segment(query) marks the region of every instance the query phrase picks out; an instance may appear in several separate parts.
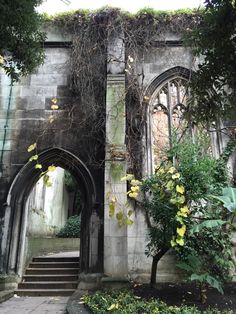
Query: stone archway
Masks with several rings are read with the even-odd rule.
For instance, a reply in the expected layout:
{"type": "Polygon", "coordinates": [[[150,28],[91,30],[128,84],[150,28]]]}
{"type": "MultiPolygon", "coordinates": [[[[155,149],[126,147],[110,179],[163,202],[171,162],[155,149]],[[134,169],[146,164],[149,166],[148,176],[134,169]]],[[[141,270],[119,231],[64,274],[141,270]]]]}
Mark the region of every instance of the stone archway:
{"type": "MultiPolygon", "coordinates": [[[[7,199],[7,206],[6,211],[8,219],[6,219],[6,225],[3,239],[6,253],[4,257],[4,268],[6,273],[21,275],[22,269],[22,262],[24,251],[26,228],[27,228],[26,209],[26,202],[29,194],[32,188],[39,178],[39,173],[34,168],[34,164],[31,162],[27,162],[19,172],[15,178],[10,188],[7,199]]],[[[81,271],[88,272],[93,268],[94,270],[94,264],[90,266],[91,254],[95,255],[90,249],[90,222],[93,211],[95,209],[96,191],[94,180],[90,172],[83,162],[80,159],[70,152],[60,148],[54,148],[43,151],[39,155],[39,160],[45,169],[52,164],[59,166],[70,172],[75,178],[80,185],[82,191],[85,197],[85,209],[81,214],[81,238],[80,261],[81,271]]],[[[97,262],[103,257],[97,256],[97,262]]]]}

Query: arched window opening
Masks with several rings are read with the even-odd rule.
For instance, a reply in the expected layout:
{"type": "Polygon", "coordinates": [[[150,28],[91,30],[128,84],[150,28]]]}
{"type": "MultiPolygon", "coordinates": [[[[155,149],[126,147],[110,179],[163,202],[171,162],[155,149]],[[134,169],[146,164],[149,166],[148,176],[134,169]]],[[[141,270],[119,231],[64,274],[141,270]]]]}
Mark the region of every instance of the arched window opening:
{"type": "Polygon", "coordinates": [[[179,76],[175,76],[165,82],[156,89],[151,97],[150,110],[151,147],[152,165],[152,169],[158,166],[165,156],[165,151],[169,146],[170,148],[173,136],[180,141],[183,136],[189,129],[186,120],[184,120],[183,115],[187,107],[187,103],[189,98],[189,91],[187,85],[188,79],[179,76]]]}

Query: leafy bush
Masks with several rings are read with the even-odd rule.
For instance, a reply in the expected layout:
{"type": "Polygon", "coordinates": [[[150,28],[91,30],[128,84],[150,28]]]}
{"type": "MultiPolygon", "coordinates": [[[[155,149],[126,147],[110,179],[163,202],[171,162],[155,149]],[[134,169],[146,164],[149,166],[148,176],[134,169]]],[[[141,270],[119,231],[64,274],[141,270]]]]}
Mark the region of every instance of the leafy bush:
{"type": "Polygon", "coordinates": [[[64,227],[58,232],[56,236],[62,238],[76,238],[80,237],[80,217],[77,215],[69,217],[64,227]]]}
{"type": "Polygon", "coordinates": [[[86,295],[81,298],[85,304],[89,309],[92,313],[97,314],[95,313],[103,314],[111,312],[117,314],[151,314],[155,313],[162,314],[176,314],[174,313],[183,314],[232,314],[232,311],[219,311],[215,309],[208,309],[202,312],[195,307],[191,307],[183,305],[181,307],[177,306],[169,306],[165,303],[157,299],[153,299],[145,300],[140,297],[135,295],[131,292],[126,290],[110,290],[108,291],[98,291],[92,295],[86,295]]]}

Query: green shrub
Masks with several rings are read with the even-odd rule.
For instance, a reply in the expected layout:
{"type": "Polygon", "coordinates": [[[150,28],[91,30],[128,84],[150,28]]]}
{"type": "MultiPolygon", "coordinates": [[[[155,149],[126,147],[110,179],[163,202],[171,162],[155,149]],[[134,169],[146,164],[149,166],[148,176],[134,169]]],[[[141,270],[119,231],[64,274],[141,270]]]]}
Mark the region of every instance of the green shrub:
{"type": "Polygon", "coordinates": [[[64,227],[58,232],[56,236],[62,238],[76,238],[80,237],[80,217],[77,215],[69,217],[64,227]]]}
{"type": "Polygon", "coordinates": [[[165,303],[157,299],[153,299],[145,300],[140,297],[135,295],[131,292],[126,290],[111,290],[109,291],[98,291],[92,295],[88,295],[81,297],[82,300],[92,313],[97,314],[95,313],[103,314],[111,312],[117,314],[151,314],[155,313],[162,314],[202,314],[232,314],[232,311],[220,311],[216,309],[208,309],[202,312],[195,307],[190,307],[185,305],[179,306],[169,306],[165,303]]]}

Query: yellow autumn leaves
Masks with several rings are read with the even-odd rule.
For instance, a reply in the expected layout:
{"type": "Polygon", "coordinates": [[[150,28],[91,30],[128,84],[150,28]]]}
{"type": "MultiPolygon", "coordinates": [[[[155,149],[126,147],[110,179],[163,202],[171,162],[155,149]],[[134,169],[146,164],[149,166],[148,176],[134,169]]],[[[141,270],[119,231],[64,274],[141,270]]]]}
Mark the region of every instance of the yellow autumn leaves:
{"type": "Polygon", "coordinates": [[[0,65],[4,64],[4,58],[1,54],[0,57],[0,65]]]}
{"type": "MultiPolygon", "coordinates": [[[[39,156],[36,152],[37,148],[37,143],[32,143],[27,149],[27,150],[30,154],[32,152],[36,153],[29,158],[29,162],[33,162],[34,161],[36,162],[34,166],[35,169],[41,170],[43,167],[44,166],[40,163],[39,162],[39,156]]],[[[51,172],[52,172],[56,170],[56,166],[52,164],[48,166],[47,170],[43,171],[41,171],[40,177],[43,177],[44,184],[48,187],[52,186],[52,182],[49,175],[46,173],[51,172]]]]}
{"type": "Polygon", "coordinates": [[[169,202],[177,207],[178,211],[175,217],[178,226],[176,229],[176,236],[173,236],[171,243],[171,247],[180,246],[184,246],[185,242],[184,238],[187,230],[186,226],[184,222],[184,218],[188,218],[189,210],[186,204],[185,188],[181,181],[181,175],[174,166],[170,164],[165,165],[160,167],[156,170],[156,174],[162,181],[167,183],[163,183],[162,191],[163,195],[168,192],[169,196],[169,202]]]}
{"type": "Polygon", "coordinates": [[[134,198],[134,199],[138,197],[140,190],[140,185],[143,183],[140,181],[135,179],[133,174],[128,174],[120,179],[122,180],[120,181],[128,181],[130,183],[131,187],[129,191],[128,190],[127,194],[130,198],[134,198]]]}

